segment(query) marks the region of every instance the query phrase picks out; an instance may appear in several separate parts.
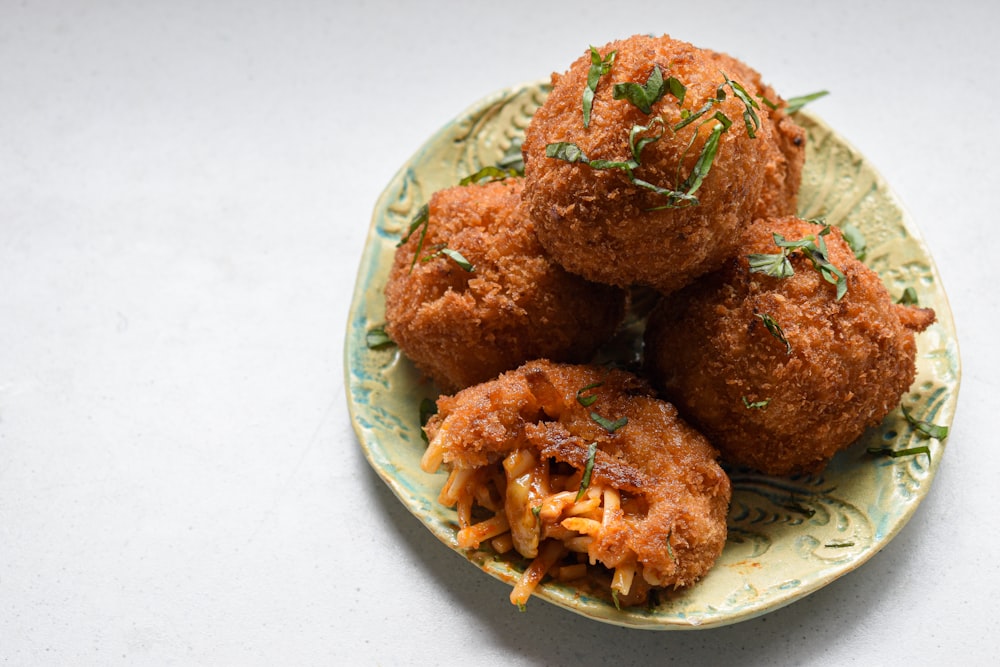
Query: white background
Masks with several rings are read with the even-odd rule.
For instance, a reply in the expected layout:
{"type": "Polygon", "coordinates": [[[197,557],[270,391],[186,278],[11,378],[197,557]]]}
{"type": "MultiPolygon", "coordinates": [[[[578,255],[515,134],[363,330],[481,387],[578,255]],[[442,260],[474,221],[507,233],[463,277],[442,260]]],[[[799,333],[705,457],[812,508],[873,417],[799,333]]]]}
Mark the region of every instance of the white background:
{"type": "Polygon", "coordinates": [[[997,233],[999,4],[980,0],[791,2],[433,2],[43,2],[0,0],[0,658],[12,664],[677,664],[986,664],[1000,645],[996,480],[998,475],[997,233]],[[807,598],[764,617],[717,630],[656,633],[605,626],[536,600],[521,614],[507,602],[508,590],[444,547],[400,505],[364,460],[348,419],[343,378],[343,339],[354,277],[375,200],[400,165],[441,125],[491,91],[562,70],[588,47],[639,32],[665,33],[742,57],[789,97],[826,87],[832,95],[811,107],[868,157],[904,202],[933,250],[958,323],[964,375],[956,420],[933,489],[903,532],[868,564],[807,598]]]}

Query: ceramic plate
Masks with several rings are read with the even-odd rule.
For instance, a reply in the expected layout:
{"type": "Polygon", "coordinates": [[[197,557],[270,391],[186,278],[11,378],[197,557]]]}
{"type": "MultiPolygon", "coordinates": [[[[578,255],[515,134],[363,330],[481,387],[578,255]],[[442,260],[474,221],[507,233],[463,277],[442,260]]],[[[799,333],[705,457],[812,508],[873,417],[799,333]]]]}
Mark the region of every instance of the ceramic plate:
{"type": "MultiPolygon", "coordinates": [[[[540,598],[585,616],[612,624],[647,629],[682,629],[721,626],[763,614],[806,596],[869,560],[897,534],[926,495],[945,450],[945,443],[916,434],[898,409],[852,447],[838,454],[821,476],[782,478],[734,472],[728,543],[713,570],[694,587],[662,596],[656,607],[619,610],[602,598],[560,583],[542,583],[529,606],[540,598]],[[901,449],[925,445],[931,453],[894,458],[869,455],[868,448],[901,449]]],[[[503,90],[476,104],[430,138],[389,184],[376,205],[355,288],[346,339],[345,368],[349,407],[358,439],[370,463],[406,507],[443,542],[498,579],[514,584],[526,563],[481,550],[460,551],[455,543],[455,513],[435,502],[446,473],[425,474],[418,465],[425,446],[420,434],[418,407],[423,398],[437,398],[437,393],[394,348],[371,351],[366,345],[366,330],[383,323],[383,291],[396,243],[416,211],[434,191],[452,185],[483,166],[495,164],[521,134],[549,89],[541,82],[503,90]]],[[[808,134],[807,159],[800,196],[801,217],[824,216],[830,224],[852,223],[867,239],[867,263],[880,274],[893,296],[908,287],[915,287],[921,305],[935,308],[938,322],[918,336],[917,378],[903,402],[915,417],[943,425],[951,424],[959,388],[960,365],[953,319],[933,261],[911,220],[882,179],[857,151],[816,117],[804,111],[795,116],[808,134]]]]}

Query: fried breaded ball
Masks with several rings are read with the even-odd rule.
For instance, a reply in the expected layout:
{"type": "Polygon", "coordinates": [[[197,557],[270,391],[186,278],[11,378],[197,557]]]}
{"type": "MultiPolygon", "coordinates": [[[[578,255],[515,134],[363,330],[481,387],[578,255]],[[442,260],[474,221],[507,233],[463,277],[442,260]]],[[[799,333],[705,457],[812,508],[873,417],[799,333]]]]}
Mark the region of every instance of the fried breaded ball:
{"type": "MultiPolygon", "coordinates": [[[[739,252],[725,267],[661,301],[651,314],[645,337],[646,364],[659,389],[720,449],[724,461],[776,475],[820,472],[835,453],[851,444],[868,427],[876,425],[897,405],[915,376],[915,334],[934,322],[933,310],[896,305],[876,273],[858,261],[838,230],[790,217],[757,221],[742,234],[739,252]],[[825,279],[803,248],[779,248],[775,233],[787,243],[803,240],[821,252],[825,240],[826,260],[844,274],[846,291],[839,300],[836,285],[825,279]],[[783,278],[750,270],[750,254],[758,261],[778,260],[784,252],[795,274],[783,278]]],[[[772,270],[781,276],[778,261],[772,270]]]]}
{"type": "MultiPolygon", "coordinates": [[[[438,412],[425,427],[430,442],[421,467],[431,473],[443,463],[453,470],[440,501],[461,506],[464,495],[502,515],[518,553],[531,559],[546,554],[551,561],[578,552],[616,572],[611,585],[622,603],[633,604],[644,600],[650,586],[676,587],[690,585],[706,573],[722,551],[727,536],[726,519],[731,492],[730,481],[716,461],[717,452],[705,438],[678,417],[675,407],[654,397],[650,385],[629,372],[597,366],[558,364],[538,359],[493,380],[438,399],[438,412]],[[502,464],[506,479],[483,492],[502,464]]],[[[459,535],[460,546],[477,546],[478,525],[465,525],[459,535]]]]}
{"type": "Polygon", "coordinates": [[[764,98],[773,105],[762,121],[772,126],[771,139],[765,141],[764,183],[758,200],[749,219],[782,217],[796,214],[798,194],[805,157],[806,136],[804,131],[785,111],[787,103],[774,89],[763,81],[760,73],[745,63],[727,54],[711,51],[710,56],[719,63],[719,67],[731,77],[740,81],[756,99],[764,98]]]}
{"type": "Polygon", "coordinates": [[[514,178],[478,185],[455,186],[435,193],[429,200],[426,228],[417,229],[397,250],[386,288],[386,331],[407,357],[447,392],[492,378],[529,360],[543,356],[566,361],[587,361],[602,342],[611,336],[624,315],[625,293],[617,288],[594,284],[563,270],[546,256],[534,233],[534,225],[519,205],[523,182],[514,178]],[[472,267],[460,265],[463,257],[472,267]]]}
{"type": "Polygon", "coordinates": [[[565,73],[552,75],[552,91],[529,123],[523,145],[526,184],[524,198],[537,225],[539,238],[551,255],[568,270],[595,281],[622,286],[645,285],[670,293],[707,271],[718,268],[735,247],[739,230],[751,221],[756,209],[782,208],[789,195],[762,196],[764,187],[798,189],[797,162],[783,158],[768,107],[755,101],[760,76],[734,60],[675,39],[640,35],[608,44],[597,51],[605,58],[616,52],[609,71],[598,79],[588,127],[583,124],[582,100],[592,62],[590,53],[576,60],[565,73]],[[675,79],[685,90],[666,93],[649,107],[649,114],[628,99],[614,99],[616,83],[651,87],[657,66],[663,80],[675,79]],[[665,195],[649,186],[687,193],[707,163],[711,166],[693,195],[698,201],[665,195]],[[581,152],[573,160],[545,154],[549,145],[571,144],[581,152]],[[713,161],[710,140],[716,127],[726,127],[717,114],[732,124],[719,136],[713,161]],[[602,160],[620,164],[631,159],[639,164],[630,170],[596,162],[602,160]],[[743,114],[753,112],[757,127],[747,128],[743,114]],[[749,95],[746,103],[737,93],[742,89],[749,95]]]}

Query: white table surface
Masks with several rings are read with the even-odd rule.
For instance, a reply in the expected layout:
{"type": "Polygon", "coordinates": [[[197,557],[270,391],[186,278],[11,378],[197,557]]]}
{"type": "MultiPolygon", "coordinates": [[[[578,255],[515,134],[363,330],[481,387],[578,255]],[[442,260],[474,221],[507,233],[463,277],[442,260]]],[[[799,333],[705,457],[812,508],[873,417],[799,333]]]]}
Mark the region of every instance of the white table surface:
{"type": "Polygon", "coordinates": [[[918,665],[991,663],[1000,645],[1000,540],[993,516],[998,473],[997,234],[999,4],[977,0],[901,2],[506,2],[45,2],[0,2],[0,658],[10,664],[559,664],[918,665]],[[348,419],[343,376],[343,335],[357,265],[375,200],[398,167],[438,127],[492,90],[561,71],[590,45],[641,32],[662,32],[742,57],[787,96],[828,88],[832,95],[811,107],[865,154],[897,192],[933,250],[958,323],[964,374],[956,420],[932,491],[897,539],[860,569],[781,611],[722,629],[664,633],[627,630],[587,620],[537,600],[522,614],[507,602],[508,589],[441,545],[395,498],[367,465],[348,419]]]}

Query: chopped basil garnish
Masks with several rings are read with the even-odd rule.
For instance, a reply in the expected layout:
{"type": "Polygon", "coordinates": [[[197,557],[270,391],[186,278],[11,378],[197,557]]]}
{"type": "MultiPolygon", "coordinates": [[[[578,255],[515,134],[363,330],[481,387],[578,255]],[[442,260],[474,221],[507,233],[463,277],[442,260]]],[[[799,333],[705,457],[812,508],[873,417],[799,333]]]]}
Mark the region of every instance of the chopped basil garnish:
{"type": "Polygon", "coordinates": [[[831,542],[824,545],[827,548],[847,548],[852,547],[856,544],[852,541],[846,541],[842,542],[831,542]]]}
{"type": "Polygon", "coordinates": [[[929,447],[925,445],[916,447],[898,450],[894,450],[888,447],[871,447],[867,448],[867,454],[874,456],[885,456],[893,458],[898,458],[902,457],[922,454],[926,454],[930,460],[931,455],[929,447]]]}
{"type": "Polygon", "coordinates": [[[866,239],[857,227],[850,223],[845,223],[840,229],[845,240],[858,260],[863,261],[866,255],[867,250],[866,243],[866,239]]]}
{"type": "Polygon", "coordinates": [[[906,288],[905,288],[901,296],[896,303],[908,306],[915,306],[919,304],[918,296],[916,290],[911,286],[906,288]]]}
{"type": "Polygon", "coordinates": [[[614,605],[618,611],[621,611],[621,608],[617,589],[611,589],[612,600],[614,605]]]}
{"type": "Polygon", "coordinates": [[[475,270],[474,266],[459,252],[451,248],[443,247],[440,252],[454,261],[461,268],[467,272],[474,272],[475,270]]]}
{"type": "Polygon", "coordinates": [[[616,420],[612,421],[595,412],[591,412],[590,418],[610,433],[613,433],[628,423],[628,419],[626,417],[622,417],[616,420]]]}
{"type": "Polygon", "coordinates": [[[682,185],[680,189],[688,195],[692,195],[697,191],[708,174],[718,150],[721,135],[730,127],[731,121],[721,113],[716,113],[715,118],[720,122],[715,125],[704,145],[697,161],[691,173],[682,185]]]}
{"type": "Polygon", "coordinates": [[[773,277],[784,278],[794,275],[794,270],[787,258],[791,252],[799,251],[809,259],[815,269],[819,271],[825,280],[836,286],[836,299],[840,300],[847,292],[847,283],[845,274],[828,260],[828,251],[824,238],[832,230],[827,224],[817,236],[810,235],[795,241],[788,241],[780,234],[774,233],[773,238],[776,245],[783,250],[779,254],[752,254],[748,256],[751,273],[764,273],[773,277]]]}
{"type": "Polygon", "coordinates": [[[594,389],[603,385],[603,382],[594,382],[578,390],[576,397],[577,401],[584,407],[590,407],[597,399],[597,395],[588,395],[584,396],[583,394],[589,390],[594,389]]]}
{"type": "MultiPolygon", "coordinates": [[[[599,170],[622,170],[633,184],[669,198],[669,203],[659,208],[672,208],[684,205],[698,205],[698,200],[693,195],[657,186],[635,177],[633,170],[640,165],[636,160],[632,159],[625,161],[597,160],[590,160],[576,144],[569,142],[559,142],[546,145],[546,156],[571,163],[582,163],[599,170]]],[[[638,142],[633,150],[640,150],[638,142]]]]}
{"type": "Polygon", "coordinates": [[[761,319],[770,334],[785,346],[787,355],[791,353],[791,347],[790,343],[786,338],[783,331],[780,326],[773,317],[765,313],[756,313],[756,316],[761,319]]]}
{"type": "Polygon", "coordinates": [[[686,94],[686,87],[679,80],[672,76],[664,79],[662,69],[655,63],[653,69],[645,84],[630,82],[616,84],[613,89],[613,98],[617,100],[624,99],[631,103],[647,115],[652,114],[652,106],[661,99],[669,92],[678,100],[678,106],[682,105],[686,94]]]}
{"type": "Polygon", "coordinates": [[[591,65],[588,72],[587,84],[584,90],[582,100],[583,120],[584,128],[589,127],[593,102],[597,87],[600,77],[609,73],[615,59],[616,51],[612,51],[602,58],[602,57],[595,47],[590,46],[591,65]]]}
{"type": "Polygon", "coordinates": [[[439,244],[432,253],[421,258],[421,262],[428,262],[441,255],[448,257],[466,272],[474,272],[475,268],[459,251],[449,248],[443,244],[439,244]]]}
{"type": "Polygon", "coordinates": [[[763,409],[767,407],[771,400],[770,398],[759,401],[753,402],[749,402],[746,396],[742,396],[742,401],[744,405],[747,409],[763,409]]]}
{"type": "Polygon", "coordinates": [[[741,84],[728,78],[728,76],[723,73],[724,78],[736,97],[743,103],[745,108],[743,116],[747,133],[750,138],[756,138],[756,132],[760,127],[760,120],[756,111],[760,107],[757,103],[749,94],[741,84]]]}
{"type": "Polygon", "coordinates": [[[928,437],[941,440],[947,438],[949,430],[947,426],[936,425],[928,422],[916,419],[905,406],[900,406],[903,415],[907,422],[914,427],[916,431],[928,437]]]}
{"type": "Polygon", "coordinates": [[[825,96],[830,93],[825,90],[801,96],[794,97],[787,100],[785,111],[788,114],[794,114],[804,106],[809,103],[825,96]]]}
{"type": "Polygon", "coordinates": [[[759,98],[761,102],[771,110],[777,110],[779,107],[779,105],[773,102],[764,96],[762,94],[759,98]]]}
{"type": "Polygon", "coordinates": [[[419,229],[420,233],[418,241],[410,267],[411,272],[416,263],[418,257],[422,250],[426,236],[429,223],[429,209],[427,204],[423,204],[417,212],[410,224],[407,232],[397,245],[397,247],[401,246],[406,243],[415,232],[419,229]]]}
{"type": "Polygon", "coordinates": [[[368,349],[377,350],[396,345],[390,337],[383,326],[380,325],[366,331],[366,344],[368,349]]]}
{"type": "Polygon", "coordinates": [[[769,276],[779,278],[786,278],[794,275],[794,270],[788,258],[788,251],[783,249],[782,252],[771,254],[751,254],[748,256],[750,273],[763,273],[769,276]]]}
{"type": "Polygon", "coordinates": [[[460,180],[458,185],[463,186],[471,184],[486,183],[494,181],[502,181],[509,177],[515,177],[521,175],[516,169],[510,168],[503,168],[499,166],[486,166],[474,173],[460,180]]]}
{"type": "Polygon", "coordinates": [[[582,498],[590,484],[596,456],[597,446],[597,442],[592,442],[588,447],[587,458],[581,482],[580,488],[574,501],[578,501],[582,498]]]}

